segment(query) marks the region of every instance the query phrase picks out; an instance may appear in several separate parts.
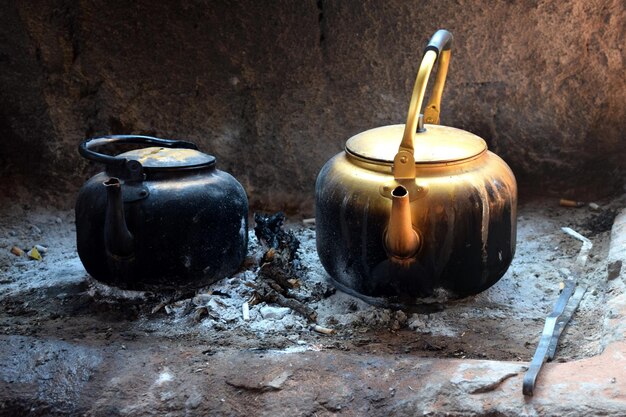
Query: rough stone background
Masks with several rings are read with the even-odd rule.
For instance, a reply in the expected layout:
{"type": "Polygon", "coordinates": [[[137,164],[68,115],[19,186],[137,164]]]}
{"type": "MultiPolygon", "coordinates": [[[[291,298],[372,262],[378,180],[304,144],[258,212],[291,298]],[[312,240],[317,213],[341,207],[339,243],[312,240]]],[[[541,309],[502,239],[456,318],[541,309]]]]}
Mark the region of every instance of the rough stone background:
{"type": "Polygon", "coordinates": [[[94,170],[75,151],[82,138],[111,133],[134,133],[193,140],[205,151],[217,155],[220,168],[232,173],[245,185],[254,206],[311,213],[315,178],[323,163],[340,150],[349,136],[376,126],[403,122],[423,47],[436,28],[448,28],[456,38],[443,102],[442,123],[478,133],[511,165],[522,187],[582,199],[611,193],[625,184],[626,76],[624,65],[626,6],[623,0],[526,1],[467,1],[463,0],[415,1],[392,0],[300,1],[153,1],[33,0],[26,2],[6,0],[0,10],[0,177],[40,185],[53,184],[62,193],[73,192],[94,170]]]}

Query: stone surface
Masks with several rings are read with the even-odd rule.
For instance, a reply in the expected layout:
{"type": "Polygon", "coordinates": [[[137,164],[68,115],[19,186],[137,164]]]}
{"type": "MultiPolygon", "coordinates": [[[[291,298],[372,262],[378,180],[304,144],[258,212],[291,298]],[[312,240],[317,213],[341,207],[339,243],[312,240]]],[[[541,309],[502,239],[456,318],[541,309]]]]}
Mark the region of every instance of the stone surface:
{"type": "Polygon", "coordinates": [[[611,242],[608,255],[607,278],[610,280],[620,277],[626,282],[626,268],[624,264],[626,261],[626,209],[624,209],[615,217],[611,232],[611,242]]]}
{"type": "MultiPolygon", "coordinates": [[[[460,300],[440,299],[439,309],[417,313],[371,306],[348,295],[318,287],[325,278],[315,254],[314,229],[293,227],[301,245],[298,253],[305,272],[296,295],[325,294],[319,301],[308,301],[318,314],[318,322],[335,330],[333,335],[318,334],[295,312],[279,320],[261,318],[263,303],[250,306],[250,321],[242,320],[241,304],[252,299],[258,266],[252,258],[236,275],[177,301],[166,294],[116,289],[89,279],[76,255],[73,213],[12,200],[0,200],[0,219],[0,417],[31,416],[258,416],[333,415],[358,416],[626,416],[626,284],[622,279],[606,280],[609,230],[596,233],[584,226],[595,212],[558,206],[558,199],[520,203],[517,254],[509,273],[492,288],[476,296],[460,300]],[[555,362],[544,364],[532,399],[521,393],[523,375],[538,341],[546,317],[558,296],[559,284],[568,275],[582,244],[559,229],[565,224],[592,238],[593,244],[579,282],[589,288],[561,338],[555,362]],[[40,262],[10,253],[11,246],[31,247],[37,243],[48,248],[40,262]]],[[[605,211],[626,206],[626,197],[602,202],[605,211]]],[[[249,252],[260,256],[253,232],[249,252]]],[[[615,226],[609,239],[615,243],[620,237],[615,226]]]]}
{"type": "Polygon", "coordinates": [[[478,133],[510,164],[523,187],[587,200],[623,185],[626,149],[622,144],[626,127],[626,73],[624,69],[626,10],[623,0],[526,1],[473,3],[463,0],[450,0],[413,4],[401,1],[251,1],[109,2],[60,0],[19,2],[10,0],[0,9],[0,143],[1,175],[14,174],[48,187],[52,176],[56,188],[73,191],[95,170],[78,157],[76,146],[83,138],[110,133],[138,133],[196,141],[204,151],[217,155],[219,167],[234,174],[245,185],[253,205],[269,210],[281,208],[311,214],[315,176],[326,160],[341,150],[345,140],[358,132],[381,125],[404,122],[419,59],[429,36],[439,27],[448,28],[455,36],[451,66],[443,100],[442,123],[478,133]]]}
{"type": "MultiPolygon", "coordinates": [[[[3,353],[0,357],[0,366],[3,370],[0,382],[4,392],[11,391],[16,404],[23,403],[24,397],[28,398],[25,405],[15,406],[36,409],[41,405],[46,409],[65,414],[70,414],[74,413],[73,405],[81,396],[86,385],[102,365],[103,357],[101,350],[60,340],[43,340],[31,337],[17,336],[8,336],[0,339],[0,349],[3,353]]],[[[11,401],[6,397],[0,403],[0,415],[7,415],[3,409],[3,402],[5,407],[12,408],[11,401]]]]}
{"type": "Polygon", "coordinates": [[[607,276],[608,280],[612,280],[620,276],[622,268],[622,262],[621,260],[617,260],[612,262],[608,264],[607,269],[607,276]]]}
{"type": "MultiPolygon", "coordinates": [[[[546,364],[534,397],[524,397],[521,392],[522,364],[509,362],[471,361],[415,358],[408,355],[390,356],[319,352],[288,353],[272,352],[227,352],[204,358],[200,346],[142,346],[130,343],[126,350],[99,347],[97,355],[104,358],[95,369],[97,376],[92,380],[82,380],[80,395],[70,401],[64,397],[64,387],[58,384],[53,391],[59,393],[58,402],[24,403],[24,395],[15,395],[13,404],[7,401],[7,394],[16,394],[22,384],[9,382],[0,374],[4,388],[0,412],[2,416],[29,415],[63,416],[68,415],[108,416],[189,415],[277,416],[342,414],[348,416],[451,416],[479,416],[483,415],[530,416],[548,415],[565,417],[586,415],[623,416],[626,412],[626,362],[623,354],[626,344],[622,342],[610,345],[601,356],[573,362],[546,364]]],[[[68,366],[66,358],[53,356],[47,366],[62,371],[68,366]]],[[[19,359],[33,360],[38,353],[24,349],[19,359]]],[[[66,350],[72,356],[79,347],[75,345],[66,350]]],[[[23,338],[24,343],[38,343],[34,338],[23,338]]],[[[0,335],[0,343],[5,347],[8,338],[0,335]]]]}

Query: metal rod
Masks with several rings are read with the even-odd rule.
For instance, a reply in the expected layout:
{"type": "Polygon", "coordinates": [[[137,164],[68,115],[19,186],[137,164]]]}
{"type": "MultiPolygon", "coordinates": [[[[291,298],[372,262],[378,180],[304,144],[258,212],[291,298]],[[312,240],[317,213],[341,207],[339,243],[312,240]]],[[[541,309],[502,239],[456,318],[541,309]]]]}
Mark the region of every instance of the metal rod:
{"type": "Polygon", "coordinates": [[[569,300],[574,292],[575,285],[575,281],[571,280],[567,280],[564,288],[552,312],[546,320],[542,334],[538,346],[532,359],[528,370],[523,379],[523,395],[532,396],[537,378],[543,364],[546,361],[548,352],[553,338],[555,328],[559,319],[566,307],[569,300]]]}

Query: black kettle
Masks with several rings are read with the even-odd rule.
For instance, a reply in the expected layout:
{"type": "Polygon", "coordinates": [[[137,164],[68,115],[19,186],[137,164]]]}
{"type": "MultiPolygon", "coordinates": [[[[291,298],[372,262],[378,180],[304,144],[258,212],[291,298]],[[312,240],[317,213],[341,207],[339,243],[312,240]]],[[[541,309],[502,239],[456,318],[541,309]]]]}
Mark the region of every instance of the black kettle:
{"type": "Polygon", "coordinates": [[[216,157],[200,152],[191,142],[132,135],[118,135],[90,139],[80,143],[79,152],[83,157],[105,165],[106,169],[88,180],[79,191],[76,204],[76,226],[78,254],[87,272],[97,280],[123,288],[140,289],[153,286],[178,288],[208,285],[235,272],[244,260],[247,248],[248,202],[246,194],[240,183],[231,175],[216,168],[216,157]],[[114,156],[96,152],[96,148],[118,144],[140,145],[144,147],[114,156]]]}

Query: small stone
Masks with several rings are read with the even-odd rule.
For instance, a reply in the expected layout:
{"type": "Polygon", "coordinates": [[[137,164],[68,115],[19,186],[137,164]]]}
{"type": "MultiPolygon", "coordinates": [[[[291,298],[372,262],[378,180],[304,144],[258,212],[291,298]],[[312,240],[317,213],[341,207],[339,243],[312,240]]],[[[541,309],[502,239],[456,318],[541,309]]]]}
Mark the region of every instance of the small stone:
{"type": "Polygon", "coordinates": [[[621,272],[622,266],[622,262],[621,260],[617,260],[608,264],[607,269],[607,276],[608,280],[613,280],[618,277],[619,277],[621,272]]]}
{"type": "Polygon", "coordinates": [[[280,390],[285,381],[291,376],[291,372],[285,371],[265,384],[266,387],[271,389],[274,390],[280,390]]]}
{"type": "Polygon", "coordinates": [[[62,219],[58,217],[57,216],[54,220],[56,224],[60,224],[62,223],[62,219]]]}
{"type": "Polygon", "coordinates": [[[35,225],[31,225],[31,231],[35,233],[36,234],[41,234],[42,232],[40,228],[35,225]]]}

